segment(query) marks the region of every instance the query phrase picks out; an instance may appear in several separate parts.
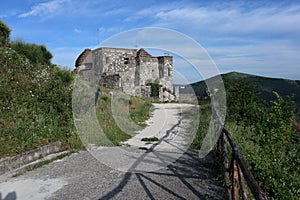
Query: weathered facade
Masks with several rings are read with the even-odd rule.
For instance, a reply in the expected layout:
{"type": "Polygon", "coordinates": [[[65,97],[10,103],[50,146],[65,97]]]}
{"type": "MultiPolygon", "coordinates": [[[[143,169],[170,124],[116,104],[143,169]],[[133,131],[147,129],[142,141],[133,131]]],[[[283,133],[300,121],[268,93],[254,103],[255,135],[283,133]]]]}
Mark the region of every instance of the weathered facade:
{"type": "Polygon", "coordinates": [[[104,86],[122,90],[122,92],[131,95],[145,97],[151,97],[151,83],[156,83],[160,85],[158,98],[162,101],[170,101],[175,100],[175,98],[172,81],[173,75],[173,56],[163,56],[155,57],[151,55],[143,49],[138,50],[134,49],[116,48],[103,47],[90,51],[92,50],[87,49],[76,59],[76,71],[81,75],[88,77],[95,76],[98,81],[99,79],[99,84],[104,86]]]}

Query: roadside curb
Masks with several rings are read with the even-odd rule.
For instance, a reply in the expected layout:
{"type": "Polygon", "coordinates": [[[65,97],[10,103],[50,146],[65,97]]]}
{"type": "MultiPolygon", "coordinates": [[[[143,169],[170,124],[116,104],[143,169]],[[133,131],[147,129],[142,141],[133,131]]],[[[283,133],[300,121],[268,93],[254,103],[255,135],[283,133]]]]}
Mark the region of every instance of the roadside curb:
{"type": "Polygon", "coordinates": [[[15,156],[4,158],[0,160],[0,175],[6,174],[7,173],[11,173],[12,175],[26,171],[29,168],[40,163],[54,158],[64,153],[68,153],[70,151],[62,151],[64,150],[61,145],[61,142],[58,141],[35,149],[30,150],[26,152],[19,154],[15,156]]]}

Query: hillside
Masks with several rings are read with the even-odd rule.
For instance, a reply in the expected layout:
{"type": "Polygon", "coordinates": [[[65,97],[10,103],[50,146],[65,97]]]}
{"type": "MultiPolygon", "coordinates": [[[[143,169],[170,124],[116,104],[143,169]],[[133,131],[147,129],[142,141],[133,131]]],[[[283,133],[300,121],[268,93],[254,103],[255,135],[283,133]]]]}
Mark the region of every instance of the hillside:
{"type": "Polygon", "coordinates": [[[36,64],[23,55],[8,47],[0,47],[0,139],[0,157],[12,155],[56,141],[61,141],[67,146],[77,145],[79,142],[74,129],[71,108],[72,77],[71,72],[62,70],[57,66],[51,64],[47,65],[36,64]]]}
{"type": "Polygon", "coordinates": [[[234,72],[223,75],[226,78],[236,80],[242,80],[246,82],[250,83],[258,87],[258,90],[261,92],[260,97],[267,101],[274,100],[275,100],[272,91],[276,91],[277,92],[282,96],[287,96],[293,94],[295,95],[295,101],[299,107],[300,105],[300,80],[293,80],[274,78],[265,77],[246,74],[234,72]]]}
{"type": "MultiPolygon", "coordinates": [[[[267,102],[275,100],[275,96],[273,95],[273,91],[279,92],[278,93],[282,96],[287,96],[292,94],[296,95],[294,99],[299,108],[300,104],[300,80],[293,80],[274,78],[265,77],[236,72],[232,72],[230,73],[221,75],[224,81],[225,82],[229,80],[230,81],[243,81],[247,83],[249,83],[253,85],[258,89],[259,93],[259,97],[260,97],[267,102]]],[[[206,87],[205,81],[200,81],[195,83],[191,84],[197,96],[201,97],[202,98],[206,95],[205,91],[206,87]]]]}

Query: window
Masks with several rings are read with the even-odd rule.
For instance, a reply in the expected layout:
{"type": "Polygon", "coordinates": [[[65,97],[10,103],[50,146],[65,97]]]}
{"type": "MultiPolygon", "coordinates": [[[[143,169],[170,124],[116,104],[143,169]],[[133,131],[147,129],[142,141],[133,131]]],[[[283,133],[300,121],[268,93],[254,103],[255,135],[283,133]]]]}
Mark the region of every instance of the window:
{"type": "Polygon", "coordinates": [[[163,70],[160,66],[159,71],[159,78],[163,78],[164,76],[163,70]]]}
{"type": "Polygon", "coordinates": [[[167,76],[171,76],[171,69],[169,67],[167,70],[167,76]]]}
{"type": "Polygon", "coordinates": [[[129,64],[129,58],[124,58],[124,64],[129,64]]]}

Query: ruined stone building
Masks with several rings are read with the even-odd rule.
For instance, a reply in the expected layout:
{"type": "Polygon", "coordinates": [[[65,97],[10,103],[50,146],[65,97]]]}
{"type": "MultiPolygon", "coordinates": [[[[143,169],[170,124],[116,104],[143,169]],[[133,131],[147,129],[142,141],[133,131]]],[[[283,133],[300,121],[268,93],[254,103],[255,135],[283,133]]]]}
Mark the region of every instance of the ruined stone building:
{"type": "Polygon", "coordinates": [[[153,96],[153,91],[151,94],[151,88],[155,84],[160,85],[158,97],[162,101],[172,101],[178,98],[178,93],[174,92],[172,80],[173,74],[173,56],[163,56],[155,57],[151,55],[145,50],[142,48],[138,50],[136,49],[114,48],[102,47],[94,50],[86,49],[77,59],[75,64],[76,68],[75,71],[80,75],[88,77],[91,76],[95,76],[101,85],[112,88],[119,89],[123,92],[130,95],[144,97],[149,97],[153,96]]]}

